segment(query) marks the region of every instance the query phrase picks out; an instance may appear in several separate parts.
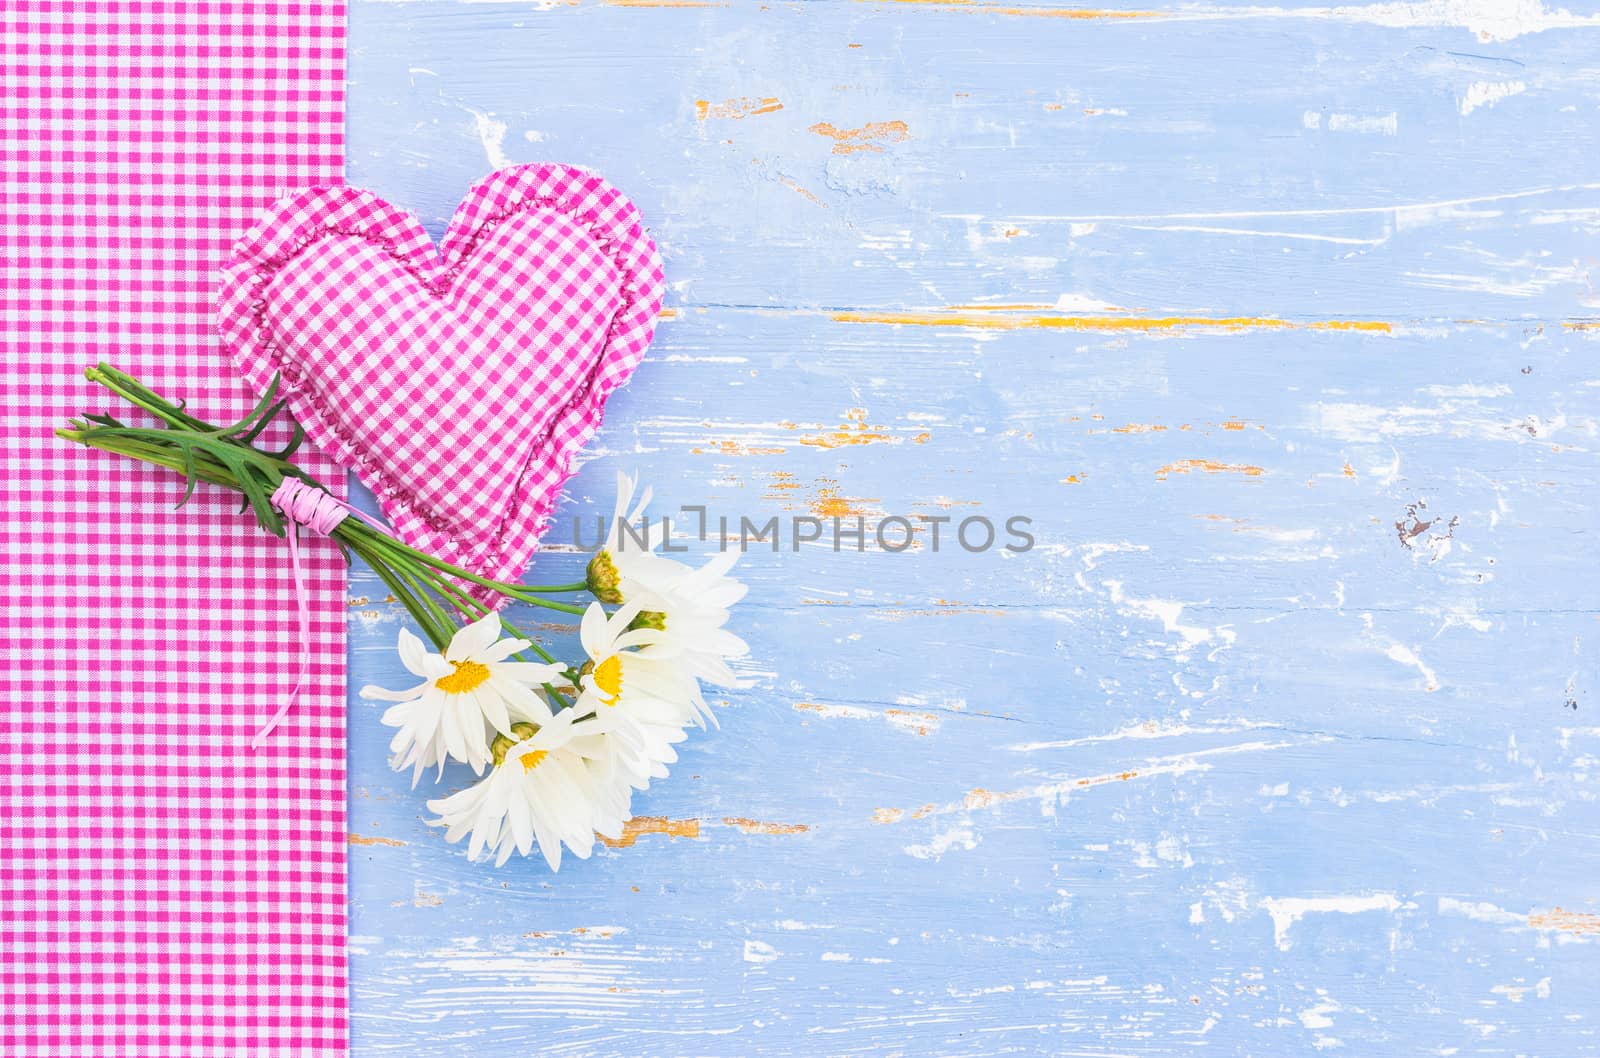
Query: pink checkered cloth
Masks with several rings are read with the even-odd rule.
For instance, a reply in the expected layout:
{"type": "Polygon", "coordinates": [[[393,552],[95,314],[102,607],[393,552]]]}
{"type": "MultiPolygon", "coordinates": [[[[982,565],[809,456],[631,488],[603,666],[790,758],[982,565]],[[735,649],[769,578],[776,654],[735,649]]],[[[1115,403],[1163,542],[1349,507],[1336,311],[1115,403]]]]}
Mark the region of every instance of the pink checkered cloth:
{"type": "MultiPolygon", "coordinates": [[[[132,0],[7,0],[0,37],[0,379],[0,552],[0,1056],[174,1057],[342,1054],[347,1046],[344,569],[327,541],[306,540],[313,651],[308,687],[263,749],[252,753],[249,739],[294,685],[303,653],[285,542],[259,532],[228,496],[205,487],[179,512],[177,477],[56,440],[50,431],[83,410],[124,411],[81,373],[98,359],[114,362],[216,419],[244,413],[253,401],[214,333],[216,276],[236,239],[273,199],[291,189],[341,179],[345,9],[338,0],[203,2],[132,0]]],[[[338,482],[332,463],[317,461],[312,471],[338,482]]]]}
{"type": "Polygon", "coordinates": [[[275,203],[237,246],[219,293],[219,326],[244,376],[261,392],[275,375],[311,440],[357,474],[373,490],[398,537],[489,578],[514,581],[524,572],[578,452],[599,426],[605,400],[639,364],[655,328],[663,297],[663,265],[634,205],[600,177],[574,166],[537,164],[510,167],[489,175],[468,191],[437,250],[416,218],[368,192],[346,187],[312,189],[275,203]]]}

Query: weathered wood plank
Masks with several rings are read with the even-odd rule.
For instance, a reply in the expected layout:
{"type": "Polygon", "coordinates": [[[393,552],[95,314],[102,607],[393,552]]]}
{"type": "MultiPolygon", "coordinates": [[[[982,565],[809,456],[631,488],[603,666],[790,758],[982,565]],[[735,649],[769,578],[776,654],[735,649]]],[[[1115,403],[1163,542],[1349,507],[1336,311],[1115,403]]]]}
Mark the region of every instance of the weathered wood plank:
{"type": "MultiPolygon", "coordinates": [[[[1591,1053],[1599,907],[1594,567],[1600,406],[1591,246],[1600,215],[1593,18],[1532,5],[1426,4],[1090,13],[1008,4],[581,5],[360,3],[353,11],[351,178],[417,208],[437,231],[462,188],[493,163],[550,158],[596,166],[637,199],[663,244],[673,294],[651,358],[617,398],[537,569],[559,582],[582,568],[569,517],[608,513],[615,469],[639,470],[663,498],[738,517],[1030,516],[1037,546],[1022,554],[933,549],[926,524],[905,554],[835,552],[824,543],[746,557],[750,690],[723,696],[721,730],[692,740],[675,775],[640,799],[632,842],[550,876],[539,864],[474,868],[422,824],[424,794],[385,769],[375,706],[352,700],[356,1053],[1164,1055],[1209,1045],[1219,1053],[1591,1053]]],[[[361,575],[353,585],[352,683],[395,681],[395,608],[361,575]]]]}

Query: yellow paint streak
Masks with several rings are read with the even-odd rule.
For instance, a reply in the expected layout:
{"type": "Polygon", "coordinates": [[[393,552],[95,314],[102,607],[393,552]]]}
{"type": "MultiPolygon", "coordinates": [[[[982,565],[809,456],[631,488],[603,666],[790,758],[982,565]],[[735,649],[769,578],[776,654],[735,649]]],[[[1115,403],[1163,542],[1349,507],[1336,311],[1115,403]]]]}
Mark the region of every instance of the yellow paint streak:
{"type": "Polygon", "coordinates": [[[1354,478],[1358,475],[1351,464],[1347,462],[1343,468],[1343,475],[1348,478],[1354,478]]]}
{"type": "Polygon", "coordinates": [[[1155,475],[1157,480],[1166,480],[1170,474],[1187,474],[1193,471],[1201,471],[1207,473],[1236,473],[1251,477],[1260,477],[1264,472],[1263,467],[1245,464],[1228,464],[1206,459],[1187,459],[1164,465],[1156,470],[1155,475]]]}
{"type": "Polygon", "coordinates": [[[600,836],[600,840],[609,847],[617,848],[634,846],[639,837],[647,835],[665,835],[671,838],[699,839],[700,833],[700,822],[699,818],[675,819],[658,816],[633,817],[625,823],[622,834],[615,839],[600,836]]]}
{"type": "Polygon", "coordinates": [[[787,450],[783,447],[771,446],[753,446],[730,440],[718,441],[710,448],[697,447],[690,450],[692,454],[716,454],[732,456],[760,456],[784,454],[787,450]]]}
{"type": "MultiPolygon", "coordinates": [[[[936,814],[960,810],[975,810],[993,807],[1038,796],[1037,790],[994,791],[979,787],[969,791],[959,803],[942,806],[932,803],[925,804],[908,815],[912,819],[919,819],[936,814]]],[[[1134,770],[1088,777],[1076,780],[1074,786],[1085,787],[1132,780],[1139,777],[1140,773],[1134,770]]],[[[877,808],[874,813],[874,822],[882,824],[899,822],[907,816],[904,810],[896,808],[877,808]]]]}
{"type": "Polygon", "coordinates": [[[944,310],[892,312],[844,311],[831,314],[833,321],[848,323],[949,327],[999,330],[1055,329],[1073,331],[1085,331],[1158,333],[1190,330],[1236,332],[1285,330],[1340,331],[1391,334],[1393,327],[1388,321],[1341,319],[1299,322],[1270,317],[1139,316],[1094,316],[1028,312],[1010,314],[996,306],[993,311],[988,307],[954,307],[944,310]]]}
{"type": "Polygon", "coordinates": [[[808,131],[835,140],[831,152],[837,155],[846,155],[860,152],[881,153],[887,144],[902,142],[909,139],[909,128],[905,121],[898,120],[880,122],[870,122],[858,128],[841,129],[828,122],[819,122],[809,127],[808,131]]]}
{"type": "Polygon", "coordinates": [[[348,836],[348,843],[353,846],[363,846],[368,847],[372,846],[405,847],[406,842],[400,840],[383,837],[361,835],[351,832],[348,836]]]}
{"type": "Polygon", "coordinates": [[[1081,484],[1081,478],[1077,474],[1072,474],[1061,480],[1061,483],[1071,485],[1081,484]]]}
{"type": "Polygon", "coordinates": [[[779,182],[813,203],[825,209],[829,208],[827,203],[814,193],[790,177],[779,175],[779,182]]]}
{"type": "Polygon", "coordinates": [[[746,834],[769,835],[790,835],[804,833],[811,829],[809,825],[767,822],[741,817],[725,817],[723,821],[724,825],[735,828],[746,834]]]}
{"type": "Polygon", "coordinates": [[[837,489],[826,487],[818,489],[818,496],[807,505],[813,514],[821,518],[865,516],[867,510],[859,505],[862,500],[841,495],[837,489]]]}
{"type": "Polygon", "coordinates": [[[737,120],[752,116],[772,113],[784,109],[782,104],[776,97],[742,97],[729,99],[718,104],[702,99],[695,102],[697,120],[703,122],[709,119],[722,119],[737,120]]]}
{"type": "Polygon", "coordinates": [[[1557,930],[1579,935],[1600,935],[1600,914],[1572,912],[1558,906],[1549,911],[1529,913],[1528,922],[1529,928],[1540,929],[1557,930]]]}
{"type": "Polygon", "coordinates": [[[1227,431],[1243,431],[1247,424],[1245,420],[1234,418],[1225,421],[1220,424],[1221,428],[1227,431]]]}
{"type": "Polygon", "coordinates": [[[1121,427],[1113,428],[1110,432],[1118,434],[1135,434],[1151,432],[1166,432],[1167,426],[1155,424],[1128,424],[1121,427]]]}
{"type": "Polygon", "coordinates": [[[663,307],[658,314],[658,320],[666,321],[679,319],[680,311],[676,308],[672,307],[663,307]]]}
{"type": "MultiPolygon", "coordinates": [[[[783,502],[789,499],[789,494],[801,489],[801,485],[792,472],[784,471],[773,471],[768,474],[768,486],[763,498],[769,501],[783,502]]],[[[793,504],[785,502],[785,509],[793,509],[793,504]]]]}
{"type": "Polygon", "coordinates": [[[968,792],[964,800],[965,807],[969,809],[975,809],[993,806],[1004,799],[1004,795],[981,788],[976,788],[968,792]]]}
{"type": "Polygon", "coordinates": [[[1135,771],[1125,771],[1120,773],[1097,776],[1077,780],[1075,785],[1082,786],[1098,785],[1111,782],[1128,781],[1137,777],[1139,773],[1135,771]]]}
{"type": "Polygon", "coordinates": [[[827,449],[892,442],[894,440],[886,427],[869,425],[866,421],[866,409],[854,408],[846,411],[845,420],[837,430],[800,437],[800,444],[827,449]]]}
{"type": "Polygon", "coordinates": [[[1042,17],[1084,21],[1103,20],[1110,21],[1157,18],[1162,17],[1162,13],[1153,11],[1128,11],[1087,8],[1011,7],[971,0],[890,0],[895,3],[912,4],[926,7],[1019,17],[1042,17]]]}
{"type": "Polygon", "coordinates": [[[720,0],[603,0],[604,5],[628,8],[660,8],[675,9],[712,8],[728,6],[720,0]]]}
{"type": "Polygon", "coordinates": [[[913,731],[917,736],[926,737],[932,728],[939,723],[939,718],[934,714],[897,708],[890,708],[885,710],[885,716],[905,729],[913,731]]]}

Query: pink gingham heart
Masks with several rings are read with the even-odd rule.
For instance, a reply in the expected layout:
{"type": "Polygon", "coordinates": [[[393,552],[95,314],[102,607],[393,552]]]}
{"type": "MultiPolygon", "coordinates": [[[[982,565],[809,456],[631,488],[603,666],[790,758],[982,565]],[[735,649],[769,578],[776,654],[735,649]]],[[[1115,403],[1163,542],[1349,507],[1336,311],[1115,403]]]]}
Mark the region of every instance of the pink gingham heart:
{"type": "Polygon", "coordinates": [[[515,580],[525,571],[579,450],[600,425],[604,401],[634,370],[650,341],[662,302],[664,276],[659,256],[632,203],[599,177],[567,165],[537,164],[500,169],[475,185],[458,208],[437,251],[416,218],[362,189],[319,187],[279,200],[236,245],[219,293],[218,326],[238,368],[259,393],[278,375],[292,411],[313,443],[356,474],[375,494],[397,537],[492,579],[515,580]]]}

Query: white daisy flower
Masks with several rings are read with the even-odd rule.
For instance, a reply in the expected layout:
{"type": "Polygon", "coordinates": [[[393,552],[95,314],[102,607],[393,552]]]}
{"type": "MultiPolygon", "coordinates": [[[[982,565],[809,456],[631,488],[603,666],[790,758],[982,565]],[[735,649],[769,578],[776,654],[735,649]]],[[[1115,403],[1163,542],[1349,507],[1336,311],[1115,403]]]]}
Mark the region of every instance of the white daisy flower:
{"type": "Polygon", "coordinates": [[[453,843],[470,834],[468,857],[475,861],[493,856],[496,866],[504,864],[514,851],[530,856],[535,841],[552,870],[559,870],[563,844],[581,859],[590,856],[597,835],[618,839],[628,816],[630,793],[626,785],[607,784],[603,772],[593,768],[585,749],[595,747],[592,722],[573,720],[577,710],[567,709],[538,723],[516,723],[512,736],[496,738],[493,771],[476,785],[445,798],[428,801],[428,808],[440,816],[431,825],[447,827],[446,840],[453,843]]]}
{"type": "Polygon", "coordinates": [[[608,618],[600,604],[593,602],[580,623],[580,640],[589,658],[580,671],[580,696],[572,711],[584,716],[591,715],[611,741],[609,765],[636,789],[644,789],[651,779],[665,777],[667,764],[676,762],[675,744],[684,740],[688,723],[704,725],[706,717],[715,722],[693,678],[678,663],[673,647],[666,646],[651,654],[639,649],[659,642],[662,633],[648,628],[630,629],[629,624],[639,615],[639,602],[626,604],[608,618]]]}
{"type": "Polygon", "coordinates": [[[615,605],[665,587],[691,571],[690,567],[655,553],[655,549],[664,542],[665,524],[654,534],[648,521],[639,524],[653,492],[646,487],[634,504],[637,480],[619,472],[617,476],[618,497],[605,539],[587,565],[586,584],[598,600],[615,605]]]}
{"type": "Polygon", "coordinates": [[[647,487],[634,504],[637,479],[618,472],[618,498],[605,541],[588,564],[587,585],[596,598],[611,605],[638,601],[641,611],[633,624],[662,630],[684,652],[686,665],[697,678],[722,686],[735,687],[740,685],[724,661],[748,653],[743,640],[724,630],[729,608],[746,595],[746,585],[728,575],[740,555],[734,551],[724,551],[698,569],[654,553],[662,539],[650,539],[646,521],[644,531],[623,529],[640,521],[652,494],[647,487]]]}
{"type": "Polygon", "coordinates": [[[480,775],[490,760],[490,739],[494,732],[510,733],[515,722],[549,715],[539,686],[561,679],[562,666],[511,662],[505,659],[531,646],[527,640],[501,638],[500,617],[493,612],[457,631],[443,656],[430,652],[416,635],[402,628],[399,637],[399,654],[405,667],[424,682],[395,692],[370,685],[360,691],[365,699],[398,702],[383,714],[382,723],[399,729],[390,744],[394,770],[414,769],[413,786],[425,768],[437,766],[441,774],[447,758],[469,763],[480,775]]]}
{"type": "Polygon", "coordinates": [[[729,618],[729,608],[744,597],[748,587],[728,574],[739,557],[737,551],[718,554],[699,569],[686,569],[685,575],[661,587],[641,600],[644,609],[631,623],[661,632],[656,640],[642,648],[643,653],[653,655],[670,650],[690,676],[718,686],[737,687],[742,685],[725,662],[748,653],[747,643],[724,628],[729,618]]]}

